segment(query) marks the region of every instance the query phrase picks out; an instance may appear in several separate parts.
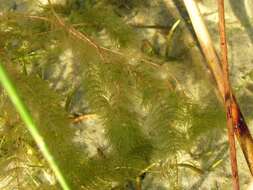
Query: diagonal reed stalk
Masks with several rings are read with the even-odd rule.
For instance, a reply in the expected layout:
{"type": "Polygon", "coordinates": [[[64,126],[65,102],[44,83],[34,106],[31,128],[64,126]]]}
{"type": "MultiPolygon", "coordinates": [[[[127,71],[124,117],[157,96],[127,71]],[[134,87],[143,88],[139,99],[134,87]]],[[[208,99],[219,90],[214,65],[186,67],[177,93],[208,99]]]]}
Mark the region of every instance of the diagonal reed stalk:
{"type": "Polygon", "coordinates": [[[234,128],[233,121],[231,113],[232,103],[232,95],[230,83],[229,78],[229,69],[227,53],[226,29],[225,26],[224,0],[218,0],[219,24],[220,39],[221,55],[221,60],[223,72],[224,82],[224,89],[225,97],[224,97],[226,113],[227,121],[228,137],[230,153],[230,157],[232,174],[232,180],[233,188],[234,190],[238,190],[240,189],[239,184],[239,180],[237,163],[236,150],[235,140],[234,133],[234,128]]]}
{"type": "Polygon", "coordinates": [[[49,164],[63,190],[69,190],[71,189],[68,184],[62,173],[55,160],[53,156],[50,152],[43,138],[39,132],[35,123],[25,104],[24,103],[17,92],[15,85],[12,82],[7,72],[1,62],[0,65],[0,82],[6,91],[9,97],[14,105],[16,109],[26,126],[36,143],[45,158],[49,164]]]}
{"type": "MultiPolygon", "coordinates": [[[[205,24],[196,3],[194,0],[183,0],[185,6],[189,15],[194,29],[204,55],[208,65],[215,80],[219,91],[225,105],[225,100],[224,81],[223,72],[221,66],[220,61],[214,48],[212,41],[205,24]]],[[[233,124],[235,128],[235,133],[238,141],[242,150],[252,176],[253,176],[253,140],[248,127],[237,102],[235,96],[231,93],[232,98],[231,99],[231,115],[233,124]]]]}

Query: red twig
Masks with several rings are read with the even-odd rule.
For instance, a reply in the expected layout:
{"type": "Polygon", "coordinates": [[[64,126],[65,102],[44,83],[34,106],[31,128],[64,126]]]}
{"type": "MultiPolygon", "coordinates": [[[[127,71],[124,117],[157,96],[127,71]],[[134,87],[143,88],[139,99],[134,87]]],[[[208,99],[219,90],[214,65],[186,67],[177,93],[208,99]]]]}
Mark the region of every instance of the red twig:
{"type": "MultiPolygon", "coordinates": [[[[209,33],[196,3],[195,0],[183,0],[190,17],[192,24],[204,55],[210,70],[216,82],[219,91],[225,105],[224,79],[223,72],[221,66],[220,61],[217,56],[214,46],[209,33]]],[[[232,111],[233,125],[236,126],[235,131],[236,136],[239,143],[243,152],[244,156],[246,160],[252,176],[253,176],[253,139],[250,132],[249,128],[243,116],[240,108],[235,97],[232,92],[232,111]]]]}
{"type": "Polygon", "coordinates": [[[232,104],[233,100],[229,79],[229,70],[227,54],[227,47],[226,36],[225,23],[224,4],[224,0],[218,0],[219,20],[220,39],[221,53],[221,59],[223,72],[224,82],[224,88],[225,98],[224,96],[227,119],[227,123],[228,135],[230,154],[231,165],[232,173],[232,177],[233,189],[235,190],[240,190],[239,183],[238,170],[237,165],[236,150],[234,132],[233,118],[232,109],[233,109],[232,104]]]}

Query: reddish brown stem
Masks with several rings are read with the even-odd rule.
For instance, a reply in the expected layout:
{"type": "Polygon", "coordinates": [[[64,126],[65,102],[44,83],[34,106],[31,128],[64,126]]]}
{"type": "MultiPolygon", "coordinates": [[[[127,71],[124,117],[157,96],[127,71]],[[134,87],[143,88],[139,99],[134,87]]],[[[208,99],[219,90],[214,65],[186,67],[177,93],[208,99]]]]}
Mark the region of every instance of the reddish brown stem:
{"type": "MultiPolygon", "coordinates": [[[[218,58],[211,39],[210,35],[202,18],[199,10],[195,1],[193,0],[183,0],[190,17],[192,24],[199,42],[202,50],[207,62],[213,76],[217,84],[218,89],[222,98],[225,104],[224,98],[225,99],[223,71],[222,71],[219,58],[218,58]]],[[[253,177],[253,140],[248,127],[244,118],[241,112],[239,105],[238,105],[235,97],[233,95],[232,100],[232,118],[235,129],[235,134],[243,152],[249,168],[253,177]]]]}
{"type": "Polygon", "coordinates": [[[226,34],[225,23],[224,4],[224,0],[218,0],[219,24],[220,38],[221,56],[221,60],[223,73],[224,89],[225,97],[224,97],[227,119],[228,139],[229,143],[230,157],[231,162],[232,178],[233,189],[236,190],[240,190],[239,183],[238,170],[237,166],[236,149],[235,143],[234,132],[232,108],[232,96],[229,79],[229,70],[227,54],[227,49],[226,34]]]}

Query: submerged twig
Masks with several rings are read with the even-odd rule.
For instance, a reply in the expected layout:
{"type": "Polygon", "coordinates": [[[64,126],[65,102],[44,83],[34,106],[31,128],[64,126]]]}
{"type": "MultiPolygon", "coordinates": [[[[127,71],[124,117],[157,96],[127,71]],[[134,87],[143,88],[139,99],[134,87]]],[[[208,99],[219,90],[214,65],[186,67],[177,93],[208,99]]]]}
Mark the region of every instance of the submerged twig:
{"type": "Polygon", "coordinates": [[[52,13],[55,17],[58,23],[61,27],[66,28],[67,31],[72,35],[78,38],[87,42],[91,45],[96,48],[102,60],[104,60],[104,57],[102,53],[99,45],[97,44],[90,38],[85,34],[78,31],[74,28],[71,26],[66,26],[65,22],[59,17],[55,11],[51,2],[51,0],[48,0],[48,3],[50,7],[52,13]]]}
{"type": "MultiPolygon", "coordinates": [[[[222,68],[221,70],[220,62],[218,58],[212,42],[210,36],[202,18],[199,10],[195,1],[193,0],[183,0],[190,17],[197,37],[204,55],[206,59],[212,73],[216,81],[218,89],[224,101],[225,99],[224,82],[222,68]]],[[[233,121],[233,125],[236,126],[235,131],[236,136],[244,155],[251,173],[253,176],[253,140],[248,127],[244,118],[242,114],[239,106],[234,95],[232,93],[232,103],[231,116],[233,121]]]]}
{"type": "Polygon", "coordinates": [[[70,118],[72,123],[76,124],[81,122],[84,121],[88,120],[89,119],[93,119],[97,117],[97,115],[95,114],[84,114],[76,116],[71,116],[70,118]]]}
{"type": "Polygon", "coordinates": [[[188,168],[197,173],[200,175],[202,175],[206,172],[205,171],[199,168],[198,167],[191,164],[185,163],[180,163],[176,165],[179,167],[181,167],[188,168]]]}
{"type": "Polygon", "coordinates": [[[232,103],[232,97],[230,84],[229,79],[229,70],[227,54],[227,45],[226,36],[225,21],[224,4],[224,0],[218,0],[219,24],[220,37],[221,57],[222,66],[224,79],[224,89],[225,97],[224,97],[226,112],[227,121],[228,137],[230,153],[231,166],[232,174],[232,180],[233,188],[234,190],[238,190],[240,189],[239,184],[239,180],[237,162],[236,152],[236,148],[234,134],[234,129],[232,117],[231,113],[232,103]]]}
{"type": "MultiPolygon", "coordinates": [[[[30,15],[24,14],[19,14],[5,15],[8,16],[18,16],[33,20],[38,20],[47,22],[61,26],[62,28],[72,36],[82,42],[90,44],[92,46],[98,50],[101,59],[104,61],[105,59],[104,57],[105,53],[115,55],[129,60],[130,61],[135,59],[151,66],[154,68],[161,68],[162,64],[163,63],[158,63],[152,60],[153,59],[148,59],[140,57],[134,57],[136,56],[126,54],[120,51],[105,47],[100,45],[84,33],[79,31],[72,26],[74,25],[67,25],[62,18],[59,17],[53,9],[55,18],[56,16],[56,21],[48,18],[47,17],[30,15]]],[[[169,77],[176,82],[177,86],[181,86],[176,78],[172,73],[168,73],[169,77]]],[[[171,30],[175,31],[175,27],[179,24],[178,20],[173,26],[171,30]]]]}

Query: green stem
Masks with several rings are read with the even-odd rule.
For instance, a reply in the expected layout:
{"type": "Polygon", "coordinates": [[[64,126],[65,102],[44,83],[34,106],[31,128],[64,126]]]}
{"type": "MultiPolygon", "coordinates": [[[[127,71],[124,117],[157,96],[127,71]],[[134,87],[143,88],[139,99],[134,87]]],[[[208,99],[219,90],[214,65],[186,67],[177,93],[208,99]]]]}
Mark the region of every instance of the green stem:
{"type": "Polygon", "coordinates": [[[3,86],[7,92],[10,98],[16,109],[20,115],[25,124],[41,151],[43,155],[48,162],[56,177],[63,190],[70,190],[70,188],[65,179],[57,164],[49,150],[43,138],[39,132],[33,119],[27,108],[24,103],[19,96],[16,89],[14,85],[11,81],[10,78],[7,73],[2,64],[0,62],[0,81],[3,86]]]}

